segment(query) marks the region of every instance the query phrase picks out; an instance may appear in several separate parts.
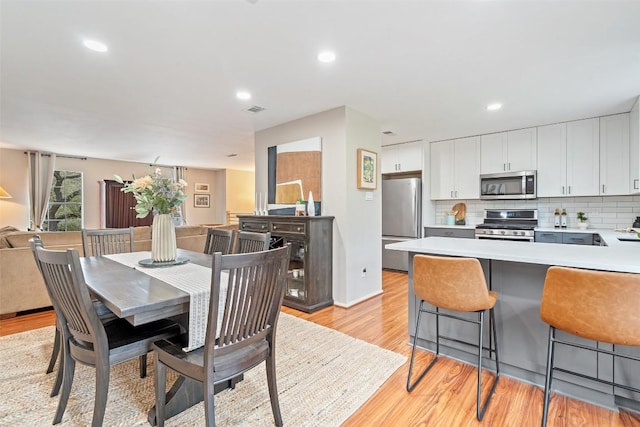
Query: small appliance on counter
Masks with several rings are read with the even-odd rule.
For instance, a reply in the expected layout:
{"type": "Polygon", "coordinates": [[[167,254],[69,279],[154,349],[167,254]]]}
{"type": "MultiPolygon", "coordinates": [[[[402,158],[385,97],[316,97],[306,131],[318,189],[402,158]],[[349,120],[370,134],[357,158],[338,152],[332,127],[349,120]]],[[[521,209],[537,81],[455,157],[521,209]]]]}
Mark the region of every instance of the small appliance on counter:
{"type": "Polygon", "coordinates": [[[632,227],[637,229],[640,228],[640,216],[638,217],[636,217],[635,221],[633,223],[632,227]]]}

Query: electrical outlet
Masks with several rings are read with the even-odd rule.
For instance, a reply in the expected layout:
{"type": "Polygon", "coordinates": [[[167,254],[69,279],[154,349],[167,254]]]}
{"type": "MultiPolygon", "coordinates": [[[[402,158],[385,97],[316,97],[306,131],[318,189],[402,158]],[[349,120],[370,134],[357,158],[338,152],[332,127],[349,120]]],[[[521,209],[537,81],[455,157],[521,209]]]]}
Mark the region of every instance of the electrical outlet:
{"type": "Polygon", "coordinates": [[[366,267],[363,267],[361,273],[361,277],[366,277],[366,267]]]}

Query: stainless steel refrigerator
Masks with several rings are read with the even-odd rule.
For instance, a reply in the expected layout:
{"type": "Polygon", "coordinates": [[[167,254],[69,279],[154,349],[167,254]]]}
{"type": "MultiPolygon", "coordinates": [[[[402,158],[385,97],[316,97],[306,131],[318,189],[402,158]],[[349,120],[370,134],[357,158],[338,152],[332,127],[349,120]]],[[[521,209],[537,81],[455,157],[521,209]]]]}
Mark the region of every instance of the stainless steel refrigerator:
{"type": "Polygon", "coordinates": [[[422,191],[420,178],[393,178],[382,180],[382,268],[404,271],[408,271],[408,260],[407,253],[385,249],[386,244],[422,237],[421,226],[422,210],[422,191]]]}

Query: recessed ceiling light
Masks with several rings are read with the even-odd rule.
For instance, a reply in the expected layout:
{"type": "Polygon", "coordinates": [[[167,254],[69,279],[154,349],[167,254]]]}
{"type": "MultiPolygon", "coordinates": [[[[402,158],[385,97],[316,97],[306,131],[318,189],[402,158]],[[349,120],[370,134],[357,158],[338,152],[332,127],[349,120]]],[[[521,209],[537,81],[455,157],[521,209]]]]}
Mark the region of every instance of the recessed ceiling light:
{"type": "Polygon", "coordinates": [[[99,52],[105,52],[109,51],[107,45],[99,41],[87,39],[83,41],[83,45],[87,48],[94,51],[99,52]]]}
{"type": "Polygon", "coordinates": [[[239,91],[235,94],[238,99],[245,100],[251,99],[251,95],[249,92],[245,91],[239,91]]]}
{"type": "Polygon", "coordinates": [[[335,52],[331,51],[323,51],[318,54],[317,60],[321,62],[326,63],[330,63],[335,61],[336,57],[336,56],[335,52]]]}
{"type": "Polygon", "coordinates": [[[493,104],[488,104],[486,108],[489,111],[496,111],[501,109],[502,108],[502,104],[500,103],[491,103],[493,104]]]}

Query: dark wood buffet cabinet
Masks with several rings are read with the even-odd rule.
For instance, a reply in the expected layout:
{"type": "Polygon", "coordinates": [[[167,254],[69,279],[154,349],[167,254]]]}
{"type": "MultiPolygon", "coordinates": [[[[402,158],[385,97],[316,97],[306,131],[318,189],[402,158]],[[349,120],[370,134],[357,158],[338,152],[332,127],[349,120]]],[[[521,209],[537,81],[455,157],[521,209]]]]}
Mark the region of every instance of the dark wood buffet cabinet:
{"type": "Polygon", "coordinates": [[[333,216],[299,216],[269,215],[265,216],[245,215],[239,215],[239,230],[246,231],[271,233],[270,247],[275,248],[291,243],[291,251],[286,292],[283,304],[289,307],[307,312],[312,312],[333,304],[332,291],[332,232],[333,216]]]}

